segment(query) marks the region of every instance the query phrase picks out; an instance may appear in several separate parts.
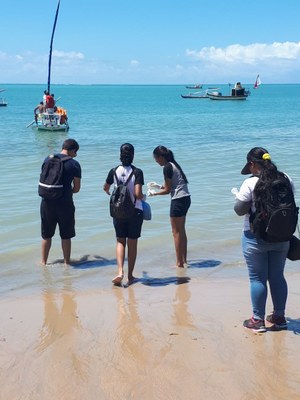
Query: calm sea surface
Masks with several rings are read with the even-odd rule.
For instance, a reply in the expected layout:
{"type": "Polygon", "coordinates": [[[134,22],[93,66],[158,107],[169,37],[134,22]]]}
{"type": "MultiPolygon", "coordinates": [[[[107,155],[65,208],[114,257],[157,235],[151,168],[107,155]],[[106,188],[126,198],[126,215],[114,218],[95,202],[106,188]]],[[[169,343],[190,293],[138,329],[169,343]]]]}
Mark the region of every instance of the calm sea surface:
{"type": "MultiPolygon", "coordinates": [[[[230,191],[233,186],[239,187],[243,179],[239,173],[245,162],[246,154],[252,146],[266,146],[279,168],[287,172],[295,182],[296,189],[300,187],[300,105],[300,85],[263,85],[257,90],[251,90],[251,96],[243,102],[219,102],[206,99],[182,99],[180,94],[189,91],[183,86],[100,86],[53,85],[51,90],[68,111],[70,127],[69,132],[52,133],[40,132],[25,127],[33,120],[33,109],[40,101],[45,87],[41,85],[1,85],[9,107],[0,107],[0,165],[1,173],[0,222],[0,262],[1,266],[0,293],[37,289],[42,278],[38,264],[40,257],[40,230],[39,209],[40,199],[37,193],[37,184],[42,160],[49,154],[60,151],[62,142],[68,137],[76,139],[80,145],[77,160],[81,163],[83,175],[81,192],[75,195],[77,236],[72,241],[72,257],[77,263],[67,271],[75,280],[78,287],[107,285],[115,271],[115,239],[108,207],[109,197],[101,190],[108,170],[119,163],[119,146],[126,141],[135,145],[136,152],[134,164],[144,170],[145,181],[163,182],[162,169],[153,161],[152,150],[161,144],[172,149],[177,160],[187,175],[192,196],[192,205],[187,218],[187,228],[189,243],[190,275],[196,278],[217,268],[227,274],[245,271],[240,245],[242,221],[233,211],[234,198],[230,191]]],[[[175,259],[168,214],[170,200],[168,196],[148,199],[152,207],[153,220],[144,222],[135,275],[159,276],[174,273],[170,268],[175,259]]],[[[61,257],[60,241],[57,233],[49,259],[58,282],[62,267],[58,262],[61,257]]],[[[219,86],[224,94],[228,93],[228,86],[219,86]]],[[[296,192],[296,199],[300,205],[300,192],[296,192]]],[[[288,268],[295,268],[295,264],[290,263],[288,268]]]]}

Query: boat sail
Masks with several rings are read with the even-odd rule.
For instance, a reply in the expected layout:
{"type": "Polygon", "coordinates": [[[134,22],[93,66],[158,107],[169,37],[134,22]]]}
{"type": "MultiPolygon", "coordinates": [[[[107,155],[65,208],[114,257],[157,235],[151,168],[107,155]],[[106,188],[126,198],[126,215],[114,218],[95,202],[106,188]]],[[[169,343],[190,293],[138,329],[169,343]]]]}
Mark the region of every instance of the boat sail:
{"type": "Polygon", "coordinates": [[[51,93],[51,73],[52,51],[53,42],[56,25],[60,6],[60,0],[58,0],[54,23],[51,36],[49,56],[48,65],[48,72],[47,91],[45,91],[45,97],[46,103],[44,103],[44,108],[39,114],[35,114],[35,120],[31,123],[27,125],[27,127],[31,126],[35,123],[37,124],[33,127],[39,130],[50,131],[66,131],[69,129],[67,113],[66,110],[61,107],[57,107],[55,103],[61,98],[59,98],[55,101],[51,93]],[[51,99],[51,105],[49,104],[51,99]]]}
{"type": "Polygon", "coordinates": [[[253,89],[258,89],[261,84],[261,82],[259,74],[258,74],[256,78],[256,80],[253,87],[255,88],[253,89]]]}

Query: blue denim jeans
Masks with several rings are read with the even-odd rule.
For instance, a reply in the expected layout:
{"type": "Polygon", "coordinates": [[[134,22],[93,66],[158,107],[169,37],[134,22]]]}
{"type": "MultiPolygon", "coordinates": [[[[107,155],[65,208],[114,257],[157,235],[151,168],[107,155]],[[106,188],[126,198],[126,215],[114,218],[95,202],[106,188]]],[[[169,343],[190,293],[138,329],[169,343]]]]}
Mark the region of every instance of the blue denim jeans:
{"type": "Polygon", "coordinates": [[[245,231],[242,238],[243,252],[247,264],[250,282],[250,290],[253,312],[253,317],[257,319],[264,319],[268,289],[267,288],[267,282],[269,282],[270,291],[273,304],[273,311],[276,316],[284,316],[288,290],[286,281],[284,275],[284,270],[287,254],[289,247],[289,242],[269,243],[261,239],[257,239],[251,231],[245,231]]]}

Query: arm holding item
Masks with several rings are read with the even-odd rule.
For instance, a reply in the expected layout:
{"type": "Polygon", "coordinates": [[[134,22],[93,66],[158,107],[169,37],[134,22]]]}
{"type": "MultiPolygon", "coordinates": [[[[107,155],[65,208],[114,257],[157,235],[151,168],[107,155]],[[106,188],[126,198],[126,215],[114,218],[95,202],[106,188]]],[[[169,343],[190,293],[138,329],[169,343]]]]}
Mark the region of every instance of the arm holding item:
{"type": "Polygon", "coordinates": [[[252,201],[241,200],[238,198],[239,194],[239,190],[235,187],[231,189],[231,193],[235,196],[235,199],[234,210],[238,216],[241,216],[246,215],[249,211],[251,207],[252,201]]]}
{"type": "Polygon", "coordinates": [[[163,184],[160,188],[162,189],[158,192],[154,192],[152,195],[154,196],[161,195],[166,195],[170,193],[171,191],[171,179],[167,178],[165,178],[164,186],[163,184]]]}

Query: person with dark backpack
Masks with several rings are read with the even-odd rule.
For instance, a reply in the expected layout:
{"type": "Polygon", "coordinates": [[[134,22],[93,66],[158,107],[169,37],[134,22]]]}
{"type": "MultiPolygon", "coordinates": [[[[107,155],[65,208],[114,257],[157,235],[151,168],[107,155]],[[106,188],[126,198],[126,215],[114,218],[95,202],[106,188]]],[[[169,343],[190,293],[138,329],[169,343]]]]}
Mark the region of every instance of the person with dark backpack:
{"type": "Polygon", "coordinates": [[[47,157],[42,164],[38,188],[38,192],[42,199],[40,209],[41,221],[42,253],[41,264],[46,266],[56,226],[58,225],[60,234],[64,261],[66,265],[70,264],[71,248],[71,238],[75,236],[75,209],[73,201],[73,193],[79,192],[81,184],[81,168],[79,163],[75,159],[79,146],[76,140],[72,139],[66,139],[63,143],[61,152],[47,157]]]}
{"type": "Polygon", "coordinates": [[[132,165],[134,154],[134,148],[132,144],[128,143],[124,143],[120,148],[120,157],[121,165],[111,169],[108,174],[104,184],[103,189],[110,196],[110,214],[113,219],[113,223],[115,230],[117,242],[116,245],[116,253],[118,272],[112,281],[116,285],[121,285],[124,275],[125,250],[127,245],[128,251],[128,284],[133,283],[135,279],[133,275],[137,253],[137,248],[138,238],[140,237],[143,220],[143,213],[142,200],[143,198],[142,187],[144,183],[143,171],[132,165]],[[111,185],[114,185],[113,193],[109,193],[111,185]]]}
{"type": "Polygon", "coordinates": [[[244,321],[244,327],[256,332],[263,332],[267,330],[265,325],[265,312],[267,297],[267,282],[269,285],[273,306],[272,313],[266,317],[267,321],[272,324],[271,330],[282,330],[287,329],[287,323],[285,317],[285,310],[288,290],[284,274],[284,269],[289,246],[289,241],[292,237],[297,225],[298,213],[294,198],[294,188],[291,180],[287,175],[279,171],[273,162],[267,150],[261,147],[253,147],[247,155],[247,162],[241,172],[242,175],[251,174],[243,183],[240,189],[236,194],[235,211],[238,215],[245,215],[243,236],[242,240],[244,257],[248,268],[253,315],[250,319],[244,321]]]}

